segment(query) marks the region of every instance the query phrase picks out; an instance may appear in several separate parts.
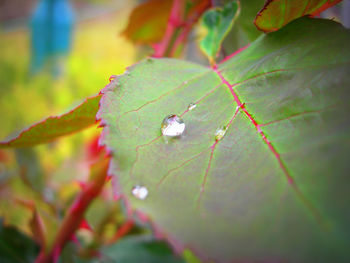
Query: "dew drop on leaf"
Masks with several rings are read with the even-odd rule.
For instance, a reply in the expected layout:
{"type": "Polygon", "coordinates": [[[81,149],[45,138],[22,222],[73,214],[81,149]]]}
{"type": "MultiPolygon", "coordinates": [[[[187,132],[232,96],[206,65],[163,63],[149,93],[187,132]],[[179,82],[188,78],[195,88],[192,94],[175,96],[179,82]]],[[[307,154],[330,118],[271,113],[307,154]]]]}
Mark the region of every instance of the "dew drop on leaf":
{"type": "Polygon", "coordinates": [[[165,136],[174,137],[182,135],[185,129],[185,124],[183,120],[176,115],[167,115],[169,116],[165,117],[161,125],[161,130],[163,135],[165,136]]]}
{"type": "Polygon", "coordinates": [[[190,103],[188,106],[188,110],[190,111],[194,109],[194,107],[195,109],[197,105],[194,103],[190,103]]]}
{"type": "Polygon", "coordinates": [[[133,187],[131,193],[132,191],[133,196],[137,198],[138,199],[142,200],[146,199],[146,198],[148,195],[148,189],[144,186],[143,186],[138,185],[133,187]]]}
{"type": "Polygon", "coordinates": [[[227,128],[226,126],[221,126],[223,127],[218,128],[215,133],[215,140],[218,141],[222,139],[225,135],[226,134],[227,128]]]}

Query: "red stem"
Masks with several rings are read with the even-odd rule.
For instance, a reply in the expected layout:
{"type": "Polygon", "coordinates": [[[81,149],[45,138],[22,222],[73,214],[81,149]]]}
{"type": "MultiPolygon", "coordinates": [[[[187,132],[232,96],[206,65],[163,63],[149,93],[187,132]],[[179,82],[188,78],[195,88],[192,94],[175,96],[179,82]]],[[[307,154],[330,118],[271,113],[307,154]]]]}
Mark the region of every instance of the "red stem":
{"type": "Polygon", "coordinates": [[[176,30],[177,26],[177,24],[181,24],[178,22],[181,21],[181,13],[183,4],[183,0],[173,0],[173,3],[167,26],[166,31],[163,38],[160,43],[154,45],[154,52],[153,56],[156,57],[161,57],[165,56],[166,53],[170,44],[170,42],[176,30]]]}
{"type": "Polygon", "coordinates": [[[57,230],[57,235],[53,244],[47,253],[43,249],[40,253],[37,259],[36,258],[36,263],[46,263],[53,262],[57,261],[58,257],[66,242],[71,239],[71,238],[75,232],[79,227],[84,217],[85,212],[91,203],[100,193],[103,187],[106,180],[107,174],[107,170],[109,159],[107,158],[96,164],[98,165],[97,169],[98,174],[93,181],[87,184],[85,189],[78,195],[75,201],[67,212],[65,217],[58,231],[57,230]]]}
{"type": "Polygon", "coordinates": [[[176,56],[176,52],[181,45],[185,43],[190,32],[193,26],[198,20],[203,12],[208,9],[211,5],[210,1],[202,0],[198,5],[197,3],[193,11],[187,12],[190,14],[185,14],[185,8],[186,0],[173,0],[173,3],[167,26],[166,31],[162,40],[158,43],[154,45],[154,52],[153,57],[172,57],[176,56]]]}
{"type": "Polygon", "coordinates": [[[183,29],[182,27],[182,31],[178,36],[176,40],[175,40],[170,52],[170,56],[173,57],[176,55],[176,52],[181,45],[182,44],[186,42],[189,34],[194,24],[198,21],[202,14],[203,13],[211,6],[210,2],[206,1],[202,1],[197,7],[195,12],[194,13],[191,17],[187,19],[186,23],[182,23],[183,29]]]}

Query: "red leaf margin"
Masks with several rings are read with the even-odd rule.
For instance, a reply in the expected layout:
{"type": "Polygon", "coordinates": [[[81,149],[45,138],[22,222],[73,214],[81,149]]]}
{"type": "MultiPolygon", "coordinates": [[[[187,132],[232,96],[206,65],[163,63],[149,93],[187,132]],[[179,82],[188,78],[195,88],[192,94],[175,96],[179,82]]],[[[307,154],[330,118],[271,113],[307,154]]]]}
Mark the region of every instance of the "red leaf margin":
{"type": "Polygon", "coordinates": [[[58,116],[51,116],[25,129],[18,135],[12,139],[0,142],[0,148],[21,147],[29,147],[50,142],[62,136],[71,134],[92,126],[98,122],[95,117],[99,107],[99,102],[102,94],[98,94],[98,95],[85,99],[81,104],[68,112],[58,116]]]}

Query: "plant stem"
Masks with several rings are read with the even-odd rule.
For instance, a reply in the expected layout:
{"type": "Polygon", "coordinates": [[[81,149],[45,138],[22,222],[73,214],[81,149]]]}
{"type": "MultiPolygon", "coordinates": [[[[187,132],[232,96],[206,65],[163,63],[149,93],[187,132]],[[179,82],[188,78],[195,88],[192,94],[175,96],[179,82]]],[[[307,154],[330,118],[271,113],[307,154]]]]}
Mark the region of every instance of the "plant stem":
{"type": "Polygon", "coordinates": [[[173,36],[177,28],[177,24],[179,24],[182,19],[182,12],[184,4],[184,0],[173,0],[173,3],[167,25],[166,31],[163,38],[160,43],[154,45],[154,52],[153,56],[156,57],[162,57],[166,56],[166,53],[169,48],[170,43],[173,36]]]}
{"type": "Polygon", "coordinates": [[[188,34],[189,34],[193,26],[198,20],[203,12],[211,6],[210,1],[206,0],[201,0],[199,1],[193,0],[192,3],[194,6],[190,10],[186,10],[186,4],[188,0],[173,0],[173,3],[168,22],[167,26],[166,31],[162,40],[158,43],[154,45],[154,52],[153,57],[174,57],[178,55],[178,51],[183,44],[187,41],[188,34]]]}
{"type": "Polygon", "coordinates": [[[109,160],[109,158],[105,158],[100,161],[91,167],[91,173],[95,174],[93,181],[89,182],[86,186],[84,190],[79,194],[74,202],[68,211],[58,231],[54,242],[49,251],[42,250],[36,260],[36,263],[42,263],[57,262],[60,252],[63,248],[67,241],[69,241],[75,232],[79,227],[84,217],[85,212],[91,203],[100,193],[103,187],[107,177],[107,171],[109,160]]]}
{"type": "Polygon", "coordinates": [[[170,52],[170,57],[175,57],[177,53],[177,52],[183,44],[187,42],[188,36],[191,31],[191,30],[194,25],[199,19],[204,12],[212,5],[209,1],[201,1],[196,7],[195,11],[186,19],[186,23],[182,24],[181,32],[175,40],[170,52]]]}

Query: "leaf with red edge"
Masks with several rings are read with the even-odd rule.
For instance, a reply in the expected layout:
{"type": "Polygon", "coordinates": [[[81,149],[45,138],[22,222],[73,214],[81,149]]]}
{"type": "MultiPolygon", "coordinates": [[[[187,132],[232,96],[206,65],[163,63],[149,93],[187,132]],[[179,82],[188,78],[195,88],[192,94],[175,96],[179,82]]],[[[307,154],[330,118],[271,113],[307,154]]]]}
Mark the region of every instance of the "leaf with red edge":
{"type": "Polygon", "coordinates": [[[172,4],[172,0],[149,0],[139,5],[134,9],[130,15],[128,24],[126,28],[122,34],[132,41],[139,44],[151,44],[157,42],[161,40],[165,32],[167,23],[169,16],[170,11],[172,4]]]}
{"type": "Polygon", "coordinates": [[[74,133],[96,124],[95,116],[99,107],[100,95],[89,98],[69,112],[59,116],[50,117],[36,124],[35,124],[24,130],[16,137],[7,141],[0,142],[0,148],[21,147],[28,147],[50,142],[62,136],[74,133]]]}
{"type": "Polygon", "coordinates": [[[214,68],[174,59],[147,59],[129,68],[126,74],[117,77],[104,89],[98,116],[104,126],[102,138],[112,153],[110,171],[114,176],[115,194],[127,200],[129,215],[148,215],[153,222],[157,233],[163,233],[179,251],[187,247],[206,260],[214,260],[218,262],[350,262],[348,250],[350,246],[349,177],[350,91],[350,32],[338,23],[322,19],[300,18],[278,31],[263,35],[244,50],[214,68]],[[161,126],[164,117],[175,114],[182,118],[185,124],[185,132],[178,138],[162,137],[161,126]],[[135,186],[143,190],[142,195],[135,194],[135,186]]]}
{"type": "Polygon", "coordinates": [[[275,31],[287,24],[293,20],[306,15],[310,15],[314,16],[342,1],[340,0],[288,0],[284,1],[280,0],[268,0],[263,7],[259,12],[256,17],[254,22],[257,28],[262,31],[266,32],[270,32],[275,31]]]}

